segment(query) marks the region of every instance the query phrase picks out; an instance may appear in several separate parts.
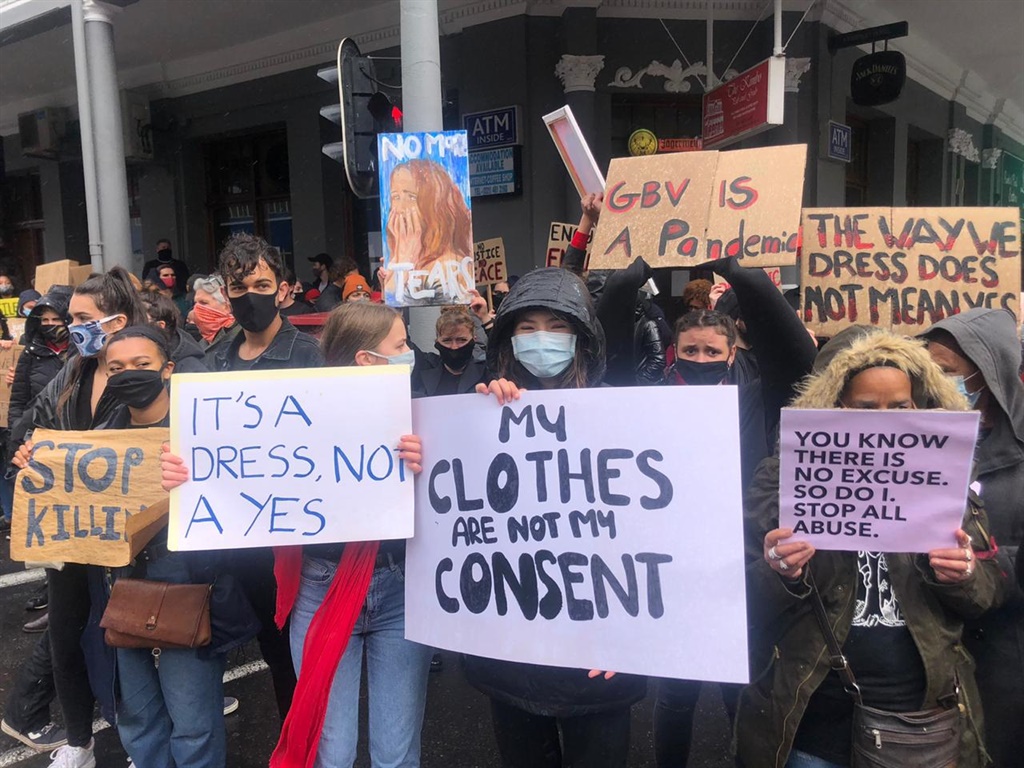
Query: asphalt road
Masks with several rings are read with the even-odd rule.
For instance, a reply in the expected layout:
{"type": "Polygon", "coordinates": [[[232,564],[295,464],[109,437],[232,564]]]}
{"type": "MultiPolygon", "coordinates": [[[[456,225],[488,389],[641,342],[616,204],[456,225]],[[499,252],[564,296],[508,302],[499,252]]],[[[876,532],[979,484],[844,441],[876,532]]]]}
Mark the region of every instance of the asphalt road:
{"type": "MultiPolygon", "coordinates": [[[[465,683],[454,654],[445,653],[443,670],[431,675],[423,737],[422,768],[491,768],[499,765],[491,729],[487,699],[465,683]]],[[[240,710],[227,718],[229,768],[266,768],[280,726],[272,696],[270,679],[259,657],[258,647],[250,646],[231,656],[227,673],[226,694],[240,699],[240,710]]],[[[38,636],[22,633],[23,622],[37,615],[25,612],[24,603],[39,586],[38,573],[26,573],[20,564],[8,560],[8,543],[0,537],[0,710],[4,708],[16,669],[29,655],[38,636]]],[[[732,762],[728,755],[729,729],[716,686],[705,686],[694,727],[694,747],[689,764],[690,768],[730,768],[732,762]]],[[[630,768],[654,768],[651,721],[652,697],[634,707],[630,768]]],[[[96,752],[98,768],[125,768],[128,759],[113,728],[99,719],[96,724],[96,752]]],[[[0,735],[0,768],[46,768],[50,763],[46,755],[37,755],[5,735],[0,735]]],[[[365,716],[357,768],[367,768],[365,716]]],[[[59,709],[54,705],[54,717],[59,720],[59,709]]]]}

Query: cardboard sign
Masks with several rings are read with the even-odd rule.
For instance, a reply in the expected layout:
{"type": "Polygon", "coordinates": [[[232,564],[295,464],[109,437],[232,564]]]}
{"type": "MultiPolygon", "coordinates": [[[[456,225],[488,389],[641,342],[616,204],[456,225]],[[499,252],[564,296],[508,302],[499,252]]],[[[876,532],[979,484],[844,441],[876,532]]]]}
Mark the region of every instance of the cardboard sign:
{"type": "Polygon", "coordinates": [[[7,384],[7,374],[10,369],[16,367],[25,347],[19,345],[15,345],[8,349],[0,349],[0,427],[9,427],[9,411],[12,392],[12,386],[7,384]]]}
{"type": "Polygon", "coordinates": [[[919,410],[893,411],[783,409],[780,432],[780,527],[794,529],[793,540],[808,541],[821,550],[923,553],[934,549],[956,547],[955,535],[964,515],[980,415],[977,411],[949,412],[919,410]]]}
{"type": "Polygon", "coordinates": [[[406,638],[429,645],[492,658],[589,670],[593,668],[688,679],[745,682],[748,674],[737,402],[735,386],[598,389],[525,393],[520,400],[502,408],[493,398],[468,395],[421,399],[414,402],[415,430],[424,437],[426,462],[417,483],[416,536],[407,544],[406,638]],[[642,412],[687,414],[688,427],[701,441],[682,441],[672,420],[653,420],[640,431],[627,415],[642,412]],[[453,412],[461,426],[453,429],[453,412]]]}
{"type": "Polygon", "coordinates": [[[576,121],[569,105],[543,116],[543,120],[580,197],[585,197],[590,194],[599,194],[605,187],[605,180],[576,121]]]}
{"type": "Polygon", "coordinates": [[[743,266],[782,266],[794,264],[800,241],[799,226],[807,145],[790,145],[728,152],[703,151],[611,160],[600,223],[595,233],[591,269],[612,269],[625,267],[640,255],[653,267],[687,267],[734,255],[743,266]]]}
{"type": "Polygon", "coordinates": [[[407,538],[413,535],[413,478],[397,455],[399,437],[411,433],[410,370],[406,365],[174,375],[173,381],[171,449],[188,465],[190,480],[172,492],[168,539],[171,550],[206,550],[407,538]],[[341,407],[339,403],[360,404],[356,407],[341,407]]]}
{"type": "Polygon", "coordinates": [[[164,523],[167,494],[161,489],[160,452],[169,435],[166,428],[74,432],[37,429],[33,435],[34,450],[29,466],[17,474],[11,536],[11,559],[28,562],[68,562],[114,567],[126,566],[164,523]]]}
{"type": "Polygon", "coordinates": [[[75,287],[86,281],[93,271],[91,265],[81,265],[71,259],[41,264],[36,269],[34,283],[34,289],[42,295],[46,294],[53,285],[64,285],[75,287]]]}
{"type": "Polygon", "coordinates": [[[803,243],[800,267],[802,320],[819,335],[831,336],[852,324],[866,324],[917,335],[939,320],[975,307],[1006,308],[1020,318],[1021,263],[1020,258],[1020,227],[1017,208],[862,208],[806,209],[803,214],[803,243]]]}
{"type": "MultiPolygon", "coordinates": [[[[545,267],[559,267],[566,251],[578,229],[578,225],[566,223],[552,222],[549,228],[549,235],[545,267]]],[[[588,269],[593,235],[593,231],[588,239],[587,252],[583,269],[588,269]]]]}
{"type": "Polygon", "coordinates": [[[507,270],[505,250],[502,238],[493,238],[476,243],[474,248],[476,285],[494,285],[498,283],[507,281],[507,270]]]}
{"type": "Polygon", "coordinates": [[[414,306],[468,304],[474,285],[474,256],[472,230],[469,165],[465,130],[428,133],[378,134],[381,229],[383,234],[384,264],[389,273],[384,285],[385,302],[392,306],[414,306]]]}

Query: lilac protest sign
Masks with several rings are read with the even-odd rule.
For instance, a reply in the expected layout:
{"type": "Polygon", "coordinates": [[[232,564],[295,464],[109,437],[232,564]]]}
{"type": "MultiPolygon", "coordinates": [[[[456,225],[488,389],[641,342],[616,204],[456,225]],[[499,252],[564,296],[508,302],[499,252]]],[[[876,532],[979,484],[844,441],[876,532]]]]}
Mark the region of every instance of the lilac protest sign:
{"type": "Polygon", "coordinates": [[[780,432],[780,527],[794,529],[793,539],[806,541],[823,550],[924,553],[934,549],[955,546],[954,531],[962,525],[979,422],[979,412],[833,410],[783,409],[780,432]]]}

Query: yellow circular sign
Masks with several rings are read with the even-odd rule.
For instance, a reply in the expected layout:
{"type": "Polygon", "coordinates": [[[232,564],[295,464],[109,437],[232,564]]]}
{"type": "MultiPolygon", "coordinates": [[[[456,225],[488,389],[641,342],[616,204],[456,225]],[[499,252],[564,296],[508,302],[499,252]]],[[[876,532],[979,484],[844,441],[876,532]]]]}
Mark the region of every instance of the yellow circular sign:
{"type": "Polygon", "coordinates": [[[641,128],[634,131],[630,136],[628,140],[628,150],[632,156],[654,155],[658,150],[658,140],[654,133],[650,130],[641,128]]]}

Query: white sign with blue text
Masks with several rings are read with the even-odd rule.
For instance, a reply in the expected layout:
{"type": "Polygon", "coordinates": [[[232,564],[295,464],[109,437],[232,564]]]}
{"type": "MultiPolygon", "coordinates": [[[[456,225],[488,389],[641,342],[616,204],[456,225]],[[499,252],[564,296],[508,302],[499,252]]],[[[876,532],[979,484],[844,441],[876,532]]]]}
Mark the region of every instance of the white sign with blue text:
{"type": "Polygon", "coordinates": [[[744,684],[748,679],[745,579],[736,387],[722,386],[531,391],[503,407],[493,398],[474,394],[420,399],[414,403],[414,426],[424,441],[423,473],[417,478],[416,535],[407,545],[405,637],[423,644],[496,659],[579,669],[582,681],[589,669],[744,684]],[[654,420],[637,430],[636,413],[676,413],[701,440],[680,440],[678,419],[654,420]]]}
{"type": "Polygon", "coordinates": [[[519,118],[519,107],[511,106],[467,114],[463,116],[463,125],[468,137],[468,149],[472,151],[502,147],[513,146],[520,143],[519,118]]]}
{"type": "Polygon", "coordinates": [[[207,550],[407,538],[413,535],[413,477],[397,455],[397,443],[411,431],[410,372],[408,366],[374,366],[174,375],[172,389],[171,452],[185,459],[190,479],[171,493],[168,539],[171,550],[207,550]]]}

